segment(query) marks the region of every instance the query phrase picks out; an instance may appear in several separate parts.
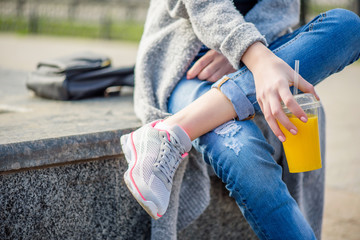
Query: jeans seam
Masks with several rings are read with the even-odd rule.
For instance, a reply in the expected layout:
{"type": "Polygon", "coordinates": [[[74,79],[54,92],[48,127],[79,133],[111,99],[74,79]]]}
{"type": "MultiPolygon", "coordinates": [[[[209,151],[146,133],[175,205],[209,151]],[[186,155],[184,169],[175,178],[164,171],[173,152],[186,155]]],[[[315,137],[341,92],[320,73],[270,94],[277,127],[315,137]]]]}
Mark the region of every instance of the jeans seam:
{"type": "Polygon", "coordinates": [[[227,81],[230,79],[227,75],[226,77],[222,79],[220,83],[219,82],[218,86],[215,87],[218,88],[220,91],[221,86],[227,81]]]}
{"type": "MultiPolygon", "coordinates": [[[[263,234],[265,238],[265,239],[269,239],[265,230],[262,228],[260,226],[255,219],[258,219],[256,218],[255,218],[254,214],[251,210],[251,209],[247,207],[246,202],[245,200],[241,198],[241,196],[240,192],[236,190],[236,186],[233,190],[233,191],[237,192],[241,199],[240,198],[241,202],[241,205],[246,209],[247,209],[248,212],[251,216],[255,222],[254,222],[258,228],[263,234]]],[[[234,185],[235,185],[233,180],[231,184],[234,185]]]]}
{"type": "MultiPolygon", "coordinates": [[[[301,32],[289,41],[275,49],[273,51],[274,54],[278,52],[291,44],[298,39],[304,34],[307,32],[305,31],[303,31],[301,32]]],[[[318,19],[314,22],[309,25],[308,32],[309,32],[313,31],[315,24],[316,24],[323,21],[323,20],[326,16],[326,13],[321,13],[319,19],[318,19]]]]}
{"type": "Polygon", "coordinates": [[[273,51],[274,54],[278,52],[291,44],[299,38],[305,33],[303,32],[300,33],[289,41],[275,49],[273,51]]]}
{"type": "Polygon", "coordinates": [[[327,16],[326,12],[322,13],[321,12],[319,19],[311,24],[310,24],[309,28],[309,32],[312,32],[314,30],[315,24],[322,22],[325,17],[327,16]]]}
{"type": "Polygon", "coordinates": [[[246,66],[245,69],[244,69],[240,71],[235,75],[230,78],[232,81],[235,77],[236,78],[240,76],[246,72],[246,71],[250,71],[249,70],[246,66]]]}
{"type": "MultiPolygon", "coordinates": [[[[226,97],[226,93],[225,95],[222,90],[221,91],[220,87],[217,86],[213,87],[219,91],[219,92],[225,96],[228,101],[232,104],[232,103],[229,97],[227,95],[226,97]]],[[[229,80],[228,78],[227,80],[229,80]]]]}
{"type": "MultiPolygon", "coordinates": [[[[241,194],[239,190],[235,190],[238,188],[234,187],[233,190],[234,191],[238,193],[241,202],[240,205],[242,205],[248,211],[249,215],[253,218],[254,222],[259,230],[263,235],[266,238],[264,239],[269,239],[265,230],[262,228],[260,226],[257,222],[257,218],[255,218],[254,214],[251,210],[251,209],[247,207],[246,202],[241,196],[241,194]]],[[[222,173],[224,171],[227,176],[229,171],[226,172],[225,171],[223,167],[217,162],[217,164],[216,164],[218,168],[222,173]]],[[[231,179],[229,179],[229,183],[226,183],[234,186],[235,186],[235,181],[234,181],[231,179]]]]}

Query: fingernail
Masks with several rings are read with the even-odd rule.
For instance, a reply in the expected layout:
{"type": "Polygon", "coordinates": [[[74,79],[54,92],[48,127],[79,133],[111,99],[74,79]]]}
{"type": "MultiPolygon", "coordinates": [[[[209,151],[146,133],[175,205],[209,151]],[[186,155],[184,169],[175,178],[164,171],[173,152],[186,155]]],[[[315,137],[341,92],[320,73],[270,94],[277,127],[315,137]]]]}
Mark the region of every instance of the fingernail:
{"type": "Polygon", "coordinates": [[[285,140],[285,137],[282,136],[278,136],[279,140],[282,142],[286,141],[285,140]]]}
{"type": "Polygon", "coordinates": [[[296,133],[298,132],[294,129],[290,129],[290,132],[294,135],[298,134],[296,133]]]}
{"type": "Polygon", "coordinates": [[[300,120],[305,123],[307,122],[307,118],[303,116],[299,118],[301,119],[300,120]]]}

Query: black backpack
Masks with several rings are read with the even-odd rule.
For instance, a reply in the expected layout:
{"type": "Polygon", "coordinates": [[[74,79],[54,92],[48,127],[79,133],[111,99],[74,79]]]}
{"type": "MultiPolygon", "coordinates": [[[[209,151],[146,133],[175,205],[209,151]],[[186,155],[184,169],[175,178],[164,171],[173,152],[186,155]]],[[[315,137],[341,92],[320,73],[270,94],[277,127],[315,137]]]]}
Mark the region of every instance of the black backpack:
{"type": "Polygon", "coordinates": [[[134,67],[116,68],[111,67],[111,60],[106,56],[99,54],[88,52],[85,52],[59,58],[42,61],[37,65],[37,70],[29,74],[26,84],[27,88],[33,91],[37,96],[50,99],[63,100],[75,100],[98,96],[103,96],[106,89],[113,86],[134,86],[134,67]]]}

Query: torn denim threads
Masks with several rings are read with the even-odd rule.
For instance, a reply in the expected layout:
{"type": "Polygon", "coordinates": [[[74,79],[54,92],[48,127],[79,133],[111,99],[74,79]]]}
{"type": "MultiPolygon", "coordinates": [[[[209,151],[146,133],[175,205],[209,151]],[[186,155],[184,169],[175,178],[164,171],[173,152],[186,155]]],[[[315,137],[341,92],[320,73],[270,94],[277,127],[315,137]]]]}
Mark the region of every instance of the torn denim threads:
{"type": "Polygon", "coordinates": [[[238,156],[242,146],[244,146],[243,144],[238,142],[234,136],[241,130],[241,126],[236,124],[236,120],[232,120],[221,125],[215,129],[214,130],[215,133],[222,137],[227,139],[227,141],[225,143],[225,147],[227,147],[235,152],[236,155],[238,156]]]}

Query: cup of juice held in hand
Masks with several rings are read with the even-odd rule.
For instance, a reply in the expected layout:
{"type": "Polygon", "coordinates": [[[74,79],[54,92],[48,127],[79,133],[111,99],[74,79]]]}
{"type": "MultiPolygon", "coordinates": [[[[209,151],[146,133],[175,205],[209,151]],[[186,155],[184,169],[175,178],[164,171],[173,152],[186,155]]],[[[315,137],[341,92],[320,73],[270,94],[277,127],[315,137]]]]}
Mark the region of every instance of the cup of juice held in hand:
{"type": "Polygon", "coordinates": [[[318,109],[320,106],[320,102],[311,94],[306,94],[293,95],[297,102],[307,115],[308,119],[306,123],[303,122],[290,112],[284,104],[283,106],[283,110],[293,124],[297,127],[298,131],[297,135],[292,135],[289,131],[280,124],[279,125],[286,138],[285,142],[283,142],[283,145],[289,168],[290,173],[294,173],[310,171],[322,168],[318,125],[318,109]]]}

